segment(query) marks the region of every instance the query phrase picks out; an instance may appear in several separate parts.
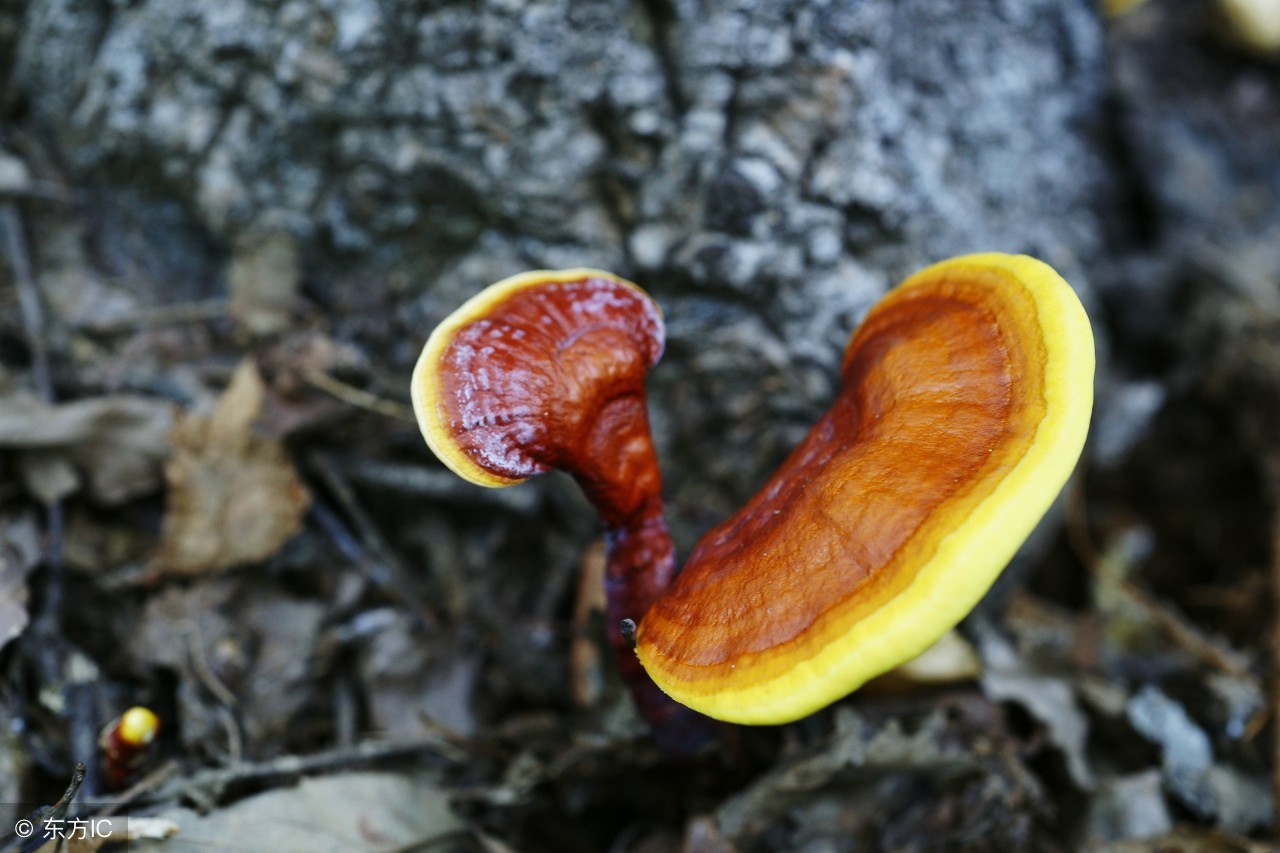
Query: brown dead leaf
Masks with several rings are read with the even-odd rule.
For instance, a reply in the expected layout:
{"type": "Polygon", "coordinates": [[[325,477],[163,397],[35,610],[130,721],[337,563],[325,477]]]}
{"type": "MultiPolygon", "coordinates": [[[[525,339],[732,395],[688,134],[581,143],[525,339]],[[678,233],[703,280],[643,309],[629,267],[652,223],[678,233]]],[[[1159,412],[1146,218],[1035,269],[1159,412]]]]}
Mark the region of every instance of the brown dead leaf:
{"type": "Polygon", "coordinates": [[[241,613],[235,630],[240,641],[235,645],[251,651],[247,669],[237,692],[249,746],[272,747],[284,741],[300,710],[315,699],[317,684],[313,663],[319,630],[325,616],[325,608],[320,603],[292,599],[278,594],[255,597],[241,613]]]}
{"type": "Polygon", "coordinates": [[[171,404],[160,400],[128,395],[107,396],[59,405],[48,405],[28,395],[14,395],[0,400],[0,449],[18,450],[25,484],[41,500],[59,499],[78,486],[78,471],[87,476],[90,491],[97,500],[111,506],[157,491],[161,482],[161,466],[169,454],[169,434],[173,421],[171,404]]]}
{"type": "Polygon", "coordinates": [[[124,650],[135,672],[145,674],[160,668],[181,673],[177,693],[178,713],[183,722],[180,733],[183,744],[192,751],[209,750],[209,744],[222,745],[224,729],[217,702],[196,672],[201,665],[223,684],[238,687],[248,664],[238,644],[234,642],[235,628],[231,614],[237,611],[231,602],[243,599],[243,578],[234,576],[200,579],[187,586],[168,586],[149,598],[135,621],[124,650]]]}
{"type": "Polygon", "coordinates": [[[169,490],[162,540],[155,562],[161,572],[181,574],[221,571],[240,565],[263,561],[278,551],[299,529],[311,499],[279,440],[258,434],[253,427],[263,409],[264,385],[253,362],[247,359],[237,368],[230,383],[211,415],[183,414],[172,432],[174,456],[164,468],[169,490]]]}
{"type": "Polygon", "coordinates": [[[403,614],[392,611],[368,611],[360,621],[372,625],[382,622],[362,644],[360,660],[372,727],[387,737],[416,737],[441,725],[463,735],[472,735],[478,726],[472,705],[481,659],[474,649],[449,637],[437,637],[426,643],[415,630],[413,620],[403,614]]]}
{"type": "MultiPolygon", "coordinates": [[[[252,754],[267,752],[286,742],[301,709],[317,699],[317,644],[327,605],[291,597],[249,575],[200,577],[188,585],[170,585],[149,598],[134,624],[125,652],[134,672],[145,674],[161,668],[180,673],[177,697],[182,742],[193,751],[222,746],[226,733],[219,705],[233,706],[243,723],[244,747],[252,754]]],[[[414,708],[404,708],[405,723],[414,723],[414,708]]]]}

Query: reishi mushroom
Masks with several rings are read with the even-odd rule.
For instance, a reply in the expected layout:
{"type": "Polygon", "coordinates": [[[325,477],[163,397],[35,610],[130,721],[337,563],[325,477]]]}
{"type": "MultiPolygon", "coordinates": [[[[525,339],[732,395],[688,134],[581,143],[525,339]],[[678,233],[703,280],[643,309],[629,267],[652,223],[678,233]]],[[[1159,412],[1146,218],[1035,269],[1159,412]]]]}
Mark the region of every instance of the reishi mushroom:
{"type": "Polygon", "coordinates": [[[105,726],[99,733],[99,747],[102,754],[104,783],[108,790],[114,791],[121,790],[137,779],[138,772],[148,760],[149,751],[159,732],[160,720],[152,710],[143,706],[133,706],[105,726]]]}
{"type": "Polygon", "coordinates": [[[466,303],[434,331],[415,370],[412,399],[424,434],[435,453],[458,474],[486,486],[507,485],[554,466],[571,472],[600,511],[609,532],[608,593],[611,640],[647,720],[661,726],[663,714],[635,660],[670,698],[711,717],[736,723],[777,724],[804,717],[922,652],[975,606],[1054,500],[1079,458],[1091,414],[1094,355],[1089,319],[1069,285],[1044,263],[1025,256],[980,253],[944,261],[913,275],[874,306],[845,349],[838,399],[761,490],[738,513],[703,536],[678,576],[661,509],[660,480],[645,413],[643,375],[662,353],[662,322],[657,307],[633,284],[596,270],[525,273],[492,286],[466,303]],[[620,629],[624,617],[638,621],[634,657],[620,629]]]}
{"type": "Polygon", "coordinates": [[[845,350],[838,400],[744,509],[703,537],[676,580],[639,624],[637,653],[651,676],[671,697],[710,716],[739,723],[779,723],[803,717],[922,652],[973,608],[1047,510],[1073,469],[1082,448],[1092,406],[1093,344],[1087,317],[1070,287],[1049,266],[1030,258],[988,254],[958,258],[923,269],[874,306],[845,350]]]}
{"type": "Polygon", "coordinates": [[[664,328],[660,309],[640,288],[607,272],[589,269],[527,272],[495,283],[465,303],[433,331],[415,368],[412,384],[413,406],[427,444],[448,467],[467,480],[489,488],[507,486],[554,467],[572,474],[605,522],[607,548],[605,582],[610,645],[643,717],[656,728],[681,727],[683,713],[651,684],[622,629],[623,620],[644,614],[675,576],[674,551],[663,513],[661,481],[648,423],[644,376],[663,351],[664,328]]]}

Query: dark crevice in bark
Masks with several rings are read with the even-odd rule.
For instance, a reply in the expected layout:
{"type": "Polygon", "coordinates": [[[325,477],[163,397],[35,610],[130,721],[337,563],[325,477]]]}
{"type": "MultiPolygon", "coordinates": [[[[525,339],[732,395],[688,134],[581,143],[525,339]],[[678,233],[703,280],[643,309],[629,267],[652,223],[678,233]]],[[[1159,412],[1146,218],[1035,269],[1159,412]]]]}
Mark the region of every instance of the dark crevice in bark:
{"type": "Polygon", "coordinates": [[[677,11],[672,0],[640,0],[640,6],[648,19],[652,30],[652,46],[663,74],[667,99],[677,122],[681,123],[688,109],[688,99],[681,85],[675,57],[674,45],[675,31],[679,24],[679,19],[677,11]]]}
{"type": "Polygon", "coordinates": [[[624,261],[629,271],[634,270],[634,263],[630,246],[630,235],[635,226],[636,184],[625,175],[620,168],[610,165],[622,162],[624,141],[619,130],[622,119],[606,103],[597,103],[589,106],[586,111],[586,117],[591,127],[605,144],[609,154],[605,166],[596,172],[593,183],[608,219],[617,230],[624,261]]]}
{"type": "Polygon", "coordinates": [[[736,69],[731,73],[732,83],[729,97],[725,106],[725,119],[722,139],[727,158],[730,154],[737,133],[742,111],[742,91],[746,74],[742,69],[736,69]]]}

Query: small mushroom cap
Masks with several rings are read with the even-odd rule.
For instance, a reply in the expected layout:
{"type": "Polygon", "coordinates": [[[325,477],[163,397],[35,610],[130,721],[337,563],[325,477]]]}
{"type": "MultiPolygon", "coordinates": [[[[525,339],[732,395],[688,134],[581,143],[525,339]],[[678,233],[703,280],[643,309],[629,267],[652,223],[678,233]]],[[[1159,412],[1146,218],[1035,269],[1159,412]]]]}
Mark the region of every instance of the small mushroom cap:
{"type": "MultiPolygon", "coordinates": [[[[586,268],[521,273],[489,286],[450,315],[432,332],[414,369],[411,392],[414,410],[427,444],[444,464],[469,482],[491,487],[509,486],[555,466],[573,471],[582,460],[625,457],[621,452],[600,453],[591,445],[603,435],[616,440],[626,437],[626,427],[609,428],[612,422],[643,420],[643,374],[662,356],[664,329],[659,308],[641,289],[609,272],[586,268]]],[[[625,470],[607,473],[625,481],[625,470]]],[[[605,475],[593,470],[584,474],[588,479],[605,475]]]]}
{"type": "Polygon", "coordinates": [[[118,736],[123,743],[130,746],[142,747],[150,743],[155,737],[159,729],[159,721],[156,715],[148,708],[141,706],[134,706],[124,712],[119,719],[118,736]]]}
{"type": "Polygon", "coordinates": [[[970,612],[1047,510],[1072,472],[1082,448],[1091,414],[1094,353],[1089,321],[1071,288],[1047,265],[1028,257],[983,253],[952,259],[915,274],[874,307],[845,350],[840,397],[781,467],[744,509],[703,537],[674,583],[644,617],[637,632],[637,655],[656,683],[673,698],[709,716],[737,723],[774,724],[800,719],[919,654],[970,612]]]}

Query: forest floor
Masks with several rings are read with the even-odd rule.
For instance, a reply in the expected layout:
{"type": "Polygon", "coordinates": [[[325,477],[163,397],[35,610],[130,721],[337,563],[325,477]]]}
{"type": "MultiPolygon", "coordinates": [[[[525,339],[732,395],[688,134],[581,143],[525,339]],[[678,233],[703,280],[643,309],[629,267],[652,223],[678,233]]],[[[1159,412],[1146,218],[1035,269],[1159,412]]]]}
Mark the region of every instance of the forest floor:
{"type": "MultiPolygon", "coordinates": [[[[207,298],[199,288],[129,289],[137,249],[122,245],[97,187],[80,186],[33,123],[16,122],[0,142],[0,724],[0,850],[54,850],[56,843],[4,835],[39,808],[46,819],[130,819],[131,850],[761,851],[766,850],[1275,850],[1280,773],[1275,675],[1280,662],[1280,442],[1276,442],[1280,324],[1276,280],[1253,276],[1243,256],[1187,245],[1099,275],[1099,335],[1130,374],[1106,400],[1138,426],[1097,435],[1059,504],[1020,559],[975,614],[946,639],[932,672],[898,671],[796,725],[735,730],[712,748],[679,760],[660,753],[633,712],[602,640],[602,561],[595,522],[569,480],[548,477],[507,491],[480,490],[455,479],[429,455],[408,405],[408,378],[387,367],[404,342],[391,324],[345,335],[330,289],[306,287],[295,242],[269,238],[233,258],[226,288],[207,298]],[[1106,290],[1106,274],[1162,277],[1187,322],[1146,347],[1139,290],[1106,290]],[[160,721],[156,741],[129,761],[109,758],[101,744],[122,711],[146,706],[160,721]],[[532,563],[546,571],[513,576],[502,567],[532,563]]],[[[365,310],[396,317],[408,296],[387,286],[365,310]]],[[[1280,123],[1274,63],[1246,71],[1270,82],[1269,119],[1280,123]]],[[[67,843],[68,851],[111,850],[100,837],[67,843]]]]}

